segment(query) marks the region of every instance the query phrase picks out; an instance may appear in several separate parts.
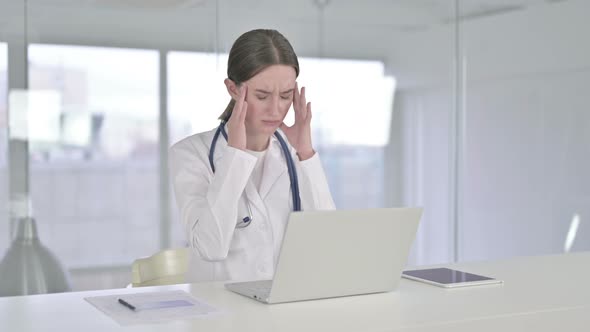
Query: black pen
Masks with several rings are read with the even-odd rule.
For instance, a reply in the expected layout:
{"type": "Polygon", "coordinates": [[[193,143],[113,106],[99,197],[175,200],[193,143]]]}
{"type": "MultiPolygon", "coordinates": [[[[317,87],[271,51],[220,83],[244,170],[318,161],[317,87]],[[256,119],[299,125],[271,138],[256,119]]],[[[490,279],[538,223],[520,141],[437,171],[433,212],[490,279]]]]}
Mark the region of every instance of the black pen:
{"type": "Polygon", "coordinates": [[[135,311],[136,309],[136,307],[124,300],[120,298],[119,297],[118,302],[121,304],[130,309],[135,311]]]}

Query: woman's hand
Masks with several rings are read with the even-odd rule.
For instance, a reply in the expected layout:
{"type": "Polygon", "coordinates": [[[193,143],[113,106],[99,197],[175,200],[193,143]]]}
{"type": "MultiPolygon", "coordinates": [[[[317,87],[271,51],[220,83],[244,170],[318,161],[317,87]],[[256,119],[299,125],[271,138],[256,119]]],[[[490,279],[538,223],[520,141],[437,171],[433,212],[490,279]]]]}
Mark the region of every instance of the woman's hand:
{"type": "Polygon", "coordinates": [[[237,149],[244,150],[246,149],[247,138],[246,135],[245,119],[247,111],[248,103],[244,100],[247,92],[247,86],[244,84],[239,90],[239,95],[237,99],[233,109],[230,117],[227,123],[228,131],[228,145],[237,149]]]}
{"type": "Polygon", "coordinates": [[[295,113],[295,123],[290,127],[283,122],[280,127],[281,129],[286,135],[289,142],[296,150],[300,160],[302,161],[311,158],[315,152],[313,149],[311,139],[311,127],[310,127],[312,115],[311,110],[311,102],[306,102],[305,91],[305,87],[302,87],[300,92],[296,83],[293,95],[293,106],[295,113]]]}

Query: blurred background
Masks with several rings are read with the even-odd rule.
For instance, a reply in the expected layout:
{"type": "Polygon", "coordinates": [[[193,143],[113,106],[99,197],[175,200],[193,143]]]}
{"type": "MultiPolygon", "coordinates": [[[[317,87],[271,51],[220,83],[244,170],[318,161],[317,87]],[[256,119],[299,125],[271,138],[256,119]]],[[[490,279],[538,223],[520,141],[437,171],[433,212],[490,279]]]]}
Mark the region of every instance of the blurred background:
{"type": "Polygon", "coordinates": [[[553,254],[590,249],[590,41],[589,0],[61,0],[0,0],[0,258],[7,252],[15,236],[19,217],[34,216],[41,242],[54,253],[70,275],[73,290],[125,287],[131,280],[131,261],[166,248],[186,246],[168,176],[167,147],[188,135],[214,128],[229,99],[223,84],[228,53],[235,38],[253,28],[279,29],[291,42],[300,58],[301,72],[298,82],[308,88],[308,99],[314,103],[313,139],[322,159],[338,209],[408,206],[423,206],[425,211],[409,261],[410,265],[497,259],[521,255],[553,254]]]}

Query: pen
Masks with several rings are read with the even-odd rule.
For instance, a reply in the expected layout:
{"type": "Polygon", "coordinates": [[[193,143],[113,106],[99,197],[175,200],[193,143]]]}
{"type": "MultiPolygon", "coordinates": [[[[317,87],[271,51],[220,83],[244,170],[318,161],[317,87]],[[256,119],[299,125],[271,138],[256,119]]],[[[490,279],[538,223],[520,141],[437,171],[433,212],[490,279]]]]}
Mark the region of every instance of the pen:
{"type": "Polygon", "coordinates": [[[135,311],[136,309],[136,307],[131,304],[120,298],[119,297],[118,302],[121,304],[130,309],[135,311]]]}

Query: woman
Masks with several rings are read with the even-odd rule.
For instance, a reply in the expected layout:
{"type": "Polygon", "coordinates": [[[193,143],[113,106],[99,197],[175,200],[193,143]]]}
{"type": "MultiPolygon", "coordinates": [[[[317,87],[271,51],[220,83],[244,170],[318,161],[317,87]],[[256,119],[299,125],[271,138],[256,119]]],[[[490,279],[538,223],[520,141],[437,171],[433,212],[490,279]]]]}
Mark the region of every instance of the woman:
{"type": "Polygon", "coordinates": [[[217,129],[187,137],[170,148],[171,176],[178,205],[192,251],[192,257],[187,281],[224,280],[240,281],[247,280],[272,279],[289,214],[294,210],[335,209],[318,154],[313,150],[311,138],[311,104],[306,102],[305,88],[299,89],[296,82],[299,71],[297,56],[287,39],[276,30],[252,30],[240,36],[231,48],[228,63],[228,78],[224,81],[231,100],[220,118],[222,122],[217,129]],[[290,128],[283,121],[292,103],[295,114],[295,122],[290,128]]]}

